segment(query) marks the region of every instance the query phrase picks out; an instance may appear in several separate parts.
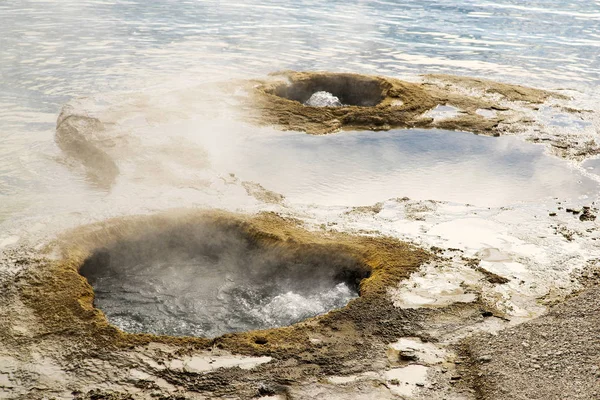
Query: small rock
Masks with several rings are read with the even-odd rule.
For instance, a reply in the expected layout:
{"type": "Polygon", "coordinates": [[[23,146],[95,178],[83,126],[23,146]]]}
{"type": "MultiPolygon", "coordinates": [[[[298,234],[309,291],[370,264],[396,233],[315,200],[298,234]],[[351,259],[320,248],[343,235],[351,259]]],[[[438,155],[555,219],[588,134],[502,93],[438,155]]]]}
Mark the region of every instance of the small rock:
{"type": "Polygon", "coordinates": [[[492,357],[488,355],[485,355],[478,358],[478,361],[484,363],[490,362],[492,359],[492,357]]]}
{"type": "Polygon", "coordinates": [[[596,215],[595,215],[588,209],[584,209],[583,213],[579,216],[580,221],[595,221],[596,219],[596,215]]]}

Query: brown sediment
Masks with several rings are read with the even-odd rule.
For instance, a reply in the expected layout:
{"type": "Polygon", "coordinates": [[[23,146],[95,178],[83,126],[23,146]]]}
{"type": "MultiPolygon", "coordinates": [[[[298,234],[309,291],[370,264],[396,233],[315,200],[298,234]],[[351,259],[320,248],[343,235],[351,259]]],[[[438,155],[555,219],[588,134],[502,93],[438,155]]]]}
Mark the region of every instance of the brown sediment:
{"type": "Polygon", "coordinates": [[[386,130],[396,128],[434,128],[469,131],[478,134],[497,135],[514,125],[522,126],[531,123],[517,109],[506,105],[517,102],[522,106],[534,107],[552,97],[561,98],[565,96],[543,90],[473,78],[448,75],[423,75],[423,82],[417,83],[386,77],[344,73],[283,71],[272,75],[273,79],[256,83],[250,106],[258,112],[250,118],[256,123],[276,126],[282,129],[301,131],[311,134],[324,134],[342,130],[386,130]],[[327,91],[338,97],[345,106],[337,107],[313,107],[302,104],[316,91],[327,91]],[[460,113],[454,118],[436,120],[423,115],[439,105],[450,105],[459,109],[460,113]],[[489,118],[476,114],[479,109],[502,111],[502,115],[489,118]]]}
{"type": "MultiPolygon", "coordinates": [[[[435,80],[461,88],[478,91],[491,94],[496,94],[508,101],[514,102],[519,101],[534,104],[540,104],[552,97],[556,98],[567,99],[564,95],[539,89],[527,87],[519,85],[509,84],[494,81],[480,78],[442,74],[429,74],[424,76],[429,80],[435,80]]],[[[507,109],[503,106],[493,106],[494,109],[507,109]]]]}
{"type": "Polygon", "coordinates": [[[253,197],[256,199],[265,203],[276,204],[281,204],[285,200],[284,196],[278,193],[268,190],[258,183],[249,181],[243,181],[242,184],[248,195],[253,197]]]}
{"type": "MultiPolygon", "coordinates": [[[[498,315],[480,299],[470,303],[457,303],[438,308],[403,309],[394,306],[388,291],[425,263],[443,262],[443,254],[436,255],[393,238],[361,236],[346,233],[305,230],[300,221],[270,213],[251,216],[218,211],[177,210],[154,215],[119,218],[78,228],[65,234],[49,246],[56,259],[39,259],[0,295],[6,306],[0,307],[0,361],[3,354],[16,354],[23,360],[41,352],[46,358],[30,361],[36,368],[48,358],[68,379],[59,375],[53,387],[79,391],[77,397],[82,399],[105,398],[140,392],[134,399],[174,395],[174,391],[184,397],[192,393],[200,393],[212,398],[227,397],[249,399],[270,393],[282,395],[286,398],[308,398],[303,395],[286,397],[288,392],[324,380],[324,377],[379,373],[388,369],[406,366],[406,360],[389,358],[388,345],[402,337],[419,338],[423,342],[436,342],[447,331],[457,331],[498,315]],[[226,334],[216,338],[158,336],[126,333],[111,325],[102,313],[93,306],[94,290],[78,271],[91,256],[116,244],[128,243],[177,231],[184,237],[197,226],[210,224],[244,234],[255,246],[281,249],[297,257],[338,255],[354,260],[372,273],[360,282],[360,296],[341,309],[282,328],[226,334]],[[248,356],[270,357],[269,361],[249,369],[228,366],[212,370],[195,370],[173,365],[191,357],[218,359],[233,354],[248,356]],[[146,372],[148,377],[131,376],[133,370],[146,372]],[[106,391],[105,382],[109,382],[114,393],[106,391]],[[6,298],[11,292],[14,298],[6,298]]],[[[27,398],[42,398],[50,391],[37,392],[15,377],[27,398]]],[[[451,357],[442,362],[445,370],[454,371],[456,367],[451,357]]],[[[367,384],[385,385],[385,378],[376,378],[367,384]]],[[[440,382],[450,379],[450,373],[436,378],[440,382]]],[[[350,387],[358,387],[366,383],[356,381],[350,387]]],[[[344,391],[336,383],[331,390],[344,391]]],[[[360,209],[356,212],[374,212],[378,210],[360,209]]]]}
{"type": "MultiPolygon", "coordinates": [[[[427,310],[405,310],[394,307],[387,293],[389,287],[396,285],[433,256],[429,253],[409,244],[388,237],[369,237],[333,232],[313,232],[303,229],[299,221],[268,213],[249,216],[220,211],[185,211],[181,210],[154,215],[120,218],[75,229],[60,238],[47,249],[58,255],[57,260],[42,260],[21,277],[13,289],[21,304],[20,313],[30,313],[27,324],[28,337],[19,336],[9,327],[5,332],[0,318],[0,338],[5,334],[17,354],[31,354],[39,347],[72,376],[86,376],[82,384],[70,385],[82,389],[80,398],[95,398],[98,386],[89,374],[111,375],[127,376],[129,369],[141,368],[148,371],[147,358],[164,367],[150,367],[153,378],[187,392],[203,392],[215,397],[230,395],[240,398],[254,398],[265,391],[280,393],[295,384],[325,375],[359,373],[387,366],[386,345],[399,337],[417,335],[422,313],[435,312],[427,310]],[[178,337],[126,333],[111,325],[102,312],[93,306],[94,290],[78,270],[99,249],[156,232],[168,231],[206,223],[214,224],[244,233],[255,246],[276,247],[300,257],[307,253],[314,255],[337,254],[353,259],[371,271],[370,276],[360,282],[360,297],[353,300],[344,308],[287,327],[227,334],[213,339],[197,337],[178,337]],[[255,367],[250,371],[233,367],[199,373],[168,367],[171,360],[199,353],[219,355],[224,352],[250,356],[269,356],[273,361],[255,367]],[[168,347],[168,353],[151,349],[157,346],[168,347]]],[[[130,382],[113,389],[136,390],[148,382],[129,378],[130,382]]],[[[469,305],[471,315],[478,316],[477,305],[469,305]]],[[[19,315],[13,312],[10,322],[19,315]]],[[[143,389],[147,395],[152,389],[143,389]]]]}
{"type": "Polygon", "coordinates": [[[140,216],[116,219],[76,229],[60,238],[55,244],[61,251],[60,261],[50,261],[30,273],[22,290],[25,305],[33,310],[41,323],[38,327],[38,335],[64,337],[74,344],[80,343],[105,349],[115,349],[151,343],[163,343],[208,350],[214,346],[237,353],[252,355],[267,355],[278,358],[287,358],[300,355],[315,357],[339,356],[350,351],[357,352],[364,337],[377,333],[381,340],[398,337],[404,329],[400,310],[396,310],[386,296],[386,288],[406,277],[430,257],[429,253],[394,239],[356,236],[340,233],[312,233],[300,227],[298,221],[269,213],[247,216],[218,211],[176,211],[152,216],[140,216]],[[176,337],[126,333],[109,324],[103,313],[93,307],[94,291],[78,270],[96,250],[149,233],[179,229],[206,222],[242,232],[257,246],[278,247],[301,257],[305,254],[326,254],[337,253],[353,258],[371,270],[371,275],[360,283],[360,297],[352,301],[344,308],[289,327],[230,334],[214,339],[194,337],[176,337]],[[328,351],[313,345],[309,339],[312,335],[326,338],[328,351]]]}
{"type": "Polygon", "coordinates": [[[494,284],[500,284],[498,285],[504,284],[510,282],[510,280],[506,278],[492,272],[482,267],[478,266],[475,269],[475,270],[482,273],[485,277],[488,282],[494,284]]]}

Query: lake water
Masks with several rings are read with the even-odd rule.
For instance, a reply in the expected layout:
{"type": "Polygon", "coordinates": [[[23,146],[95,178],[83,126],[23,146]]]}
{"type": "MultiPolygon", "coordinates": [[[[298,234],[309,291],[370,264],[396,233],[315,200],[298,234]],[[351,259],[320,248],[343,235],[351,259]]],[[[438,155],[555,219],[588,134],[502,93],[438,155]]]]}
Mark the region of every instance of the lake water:
{"type": "MultiPolygon", "coordinates": [[[[220,169],[236,173],[241,179],[259,182],[264,186],[286,196],[290,201],[308,204],[339,205],[351,206],[372,204],[394,197],[407,197],[420,200],[432,199],[495,207],[521,202],[534,201],[548,197],[567,198],[596,195],[600,188],[597,182],[582,176],[559,160],[544,154],[542,146],[534,146],[512,137],[493,138],[460,132],[415,129],[384,132],[348,132],[322,137],[286,133],[266,136],[239,143],[229,141],[233,157],[220,157],[217,161],[220,169]]],[[[221,147],[221,154],[227,151],[221,147]]]]}
{"type": "MultiPolygon", "coordinates": [[[[0,197],[3,207],[52,186],[51,174],[58,179],[79,179],[52,162],[60,152],[54,143],[53,128],[59,108],[73,97],[120,90],[142,91],[175,76],[197,82],[239,77],[260,76],[278,69],[349,71],[397,76],[442,72],[481,76],[550,88],[571,87],[594,94],[600,80],[600,2],[544,0],[524,3],[515,0],[489,1],[462,0],[445,4],[432,1],[338,1],[328,2],[306,1],[288,2],[268,0],[240,2],[227,1],[93,1],[7,0],[0,3],[0,197]]],[[[0,218],[12,211],[0,209],[0,218]]]]}

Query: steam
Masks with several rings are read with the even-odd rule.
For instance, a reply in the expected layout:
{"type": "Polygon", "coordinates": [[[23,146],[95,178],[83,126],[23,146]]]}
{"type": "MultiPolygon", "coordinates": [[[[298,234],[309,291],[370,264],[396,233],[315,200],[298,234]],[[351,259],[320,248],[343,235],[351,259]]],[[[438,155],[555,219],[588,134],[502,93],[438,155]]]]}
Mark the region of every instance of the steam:
{"type": "Polygon", "coordinates": [[[213,337],[229,332],[276,327],[292,324],[343,306],[351,299],[358,296],[358,282],[368,274],[367,268],[353,258],[318,245],[306,246],[261,245],[234,225],[207,223],[193,225],[187,224],[143,235],[135,239],[117,243],[110,247],[98,251],[86,261],[80,271],[95,288],[95,305],[105,313],[110,321],[126,331],[176,335],[188,335],[213,337]]]}

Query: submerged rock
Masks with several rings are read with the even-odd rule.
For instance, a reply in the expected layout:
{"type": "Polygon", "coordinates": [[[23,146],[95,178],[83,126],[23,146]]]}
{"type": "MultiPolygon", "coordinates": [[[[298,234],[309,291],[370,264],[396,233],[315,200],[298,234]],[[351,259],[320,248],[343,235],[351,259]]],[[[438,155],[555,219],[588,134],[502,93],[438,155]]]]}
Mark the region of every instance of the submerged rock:
{"type": "Polygon", "coordinates": [[[115,162],[100,145],[111,146],[110,139],[106,134],[105,126],[99,119],[85,115],[78,115],[70,106],[65,106],[61,112],[57,122],[55,141],[67,158],[78,160],[84,166],[88,180],[97,186],[104,188],[110,188],[119,174],[119,168],[115,162]]]}

